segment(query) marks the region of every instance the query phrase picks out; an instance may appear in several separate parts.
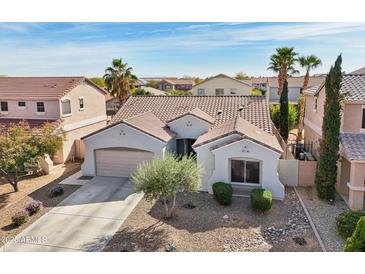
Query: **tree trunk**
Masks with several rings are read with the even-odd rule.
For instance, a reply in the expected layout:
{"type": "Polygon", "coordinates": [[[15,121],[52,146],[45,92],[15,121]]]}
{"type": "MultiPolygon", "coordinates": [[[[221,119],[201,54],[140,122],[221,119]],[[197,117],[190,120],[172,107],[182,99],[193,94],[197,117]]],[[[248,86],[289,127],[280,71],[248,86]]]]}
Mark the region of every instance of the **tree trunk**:
{"type": "Polygon", "coordinates": [[[163,198],[163,203],[165,207],[165,218],[169,218],[169,209],[167,203],[167,199],[165,198],[163,198]]]}
{"type": "Polygon", "coordinates": [[[12,181],[9,177],[8,179],[9,183],[10,183],[14,190],[14,192],[18,192],[19,191],[18,186],[18,179],[16,178],[15,177],[12,181]]]}
{"type": "Polygon", "coordinates": [[[303,91],[308,88],[307,87],[309,82],[309,71],[307,71],[307,72],[304,79],[303,86],[301,93],[302,98],[301,99],[300,109],[300,113],[298,121],[298,127],[297,142],[301,142],[303,138],[304,119],[305,115],[305,96],[303,95],[303,91]]]}

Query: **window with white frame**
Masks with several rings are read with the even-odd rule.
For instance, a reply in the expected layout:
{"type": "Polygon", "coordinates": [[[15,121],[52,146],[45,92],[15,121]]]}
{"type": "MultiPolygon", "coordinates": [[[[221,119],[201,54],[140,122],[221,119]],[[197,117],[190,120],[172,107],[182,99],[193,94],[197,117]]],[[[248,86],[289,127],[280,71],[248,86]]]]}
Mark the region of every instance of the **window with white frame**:
{"type": "Polygon", "coordinates": [[[19,101],[18,104],[18,108],[21,109],[25,109],[26,107],[26,102],[24,101],[19,101]]]}
{"type": "Polygon", "coordinates": [[[44,102],[38,102],[36,103],[37,107],[37,112],[40,113],[44,113],[45,111],[45,106],[44,102]]]}
{"type": "Polygon", "coordinates": [[[8,102],[6,101],[1,101],[0,104],[0,111],[3,112],[8,112],[8,102]]]}
{"type": "Polygon", "coordinates": [[[84,98],[82,97],[80,97],[79,100],[79,109],[82,110],[85,108],[84,102],[84,98]]]}
{"type": "Polygon", "coordinates": [[[230,94],[233,95],[237,94],[237,88],[231,88],[230,90],[230,94]]]}
{"type": "Polygon", "coordinates": [[[215,95],[220,96],[220,95],[224,95],[224,89],[222,88],[219,88],[215,89],[215,95]]]}
{"type": "Polygon", "coordinates": [[[66,100],[63,100],[61,104],[62,104],[62,115],[67,115],[71,114],[71,101],[68,99],[64,99],[66,100]]]}
{"type": "Polygon", "coordinates": [[[231,163],[231,182],[238,183],[260,184],[260,163],[259,161],[247,160],[242,160],[238,159],[234,160],[232,158],[231,163]]]}
{"type": "Polygon", "coordinates": [[[204,96],[205,94],[205,89],[203,88],[198,88],[198,95],[200,96],[204,96]]]}

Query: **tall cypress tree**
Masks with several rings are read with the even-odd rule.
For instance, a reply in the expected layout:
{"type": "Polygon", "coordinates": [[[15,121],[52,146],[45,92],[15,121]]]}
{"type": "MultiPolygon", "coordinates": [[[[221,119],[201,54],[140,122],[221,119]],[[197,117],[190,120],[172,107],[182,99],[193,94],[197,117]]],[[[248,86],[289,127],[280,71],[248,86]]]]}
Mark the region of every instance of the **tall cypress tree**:
{"type": "Polygon", "coordinates": [[[337,173],[337,162],[339,158],[339,140],[341,120],[341,104],[344,96],[340,92],[342,77],[342,72],[341,67],[342,59],[341,55],[339,55],[333,67],[332,65],[329,73],[326,78],[325,87],[325,92],[326,96],[325,100],[322,130],[322,138],[320,141],[320,145],[319,149],[320,157],[317,165],[315,181],[318,197],[322,199],[328,199],[326,200],[334,199],[335,195],[335,188],[337,173]]]}
{"type": "Polygon", "coordinates": [[[288,95],[288,84],[287,80],[285,80],[280,98],[280,116],[279,122],[280,120],[279,130],[280,134],[283,138],[286,142],[287,141],[289,132],[289,114],[288,95]]]}

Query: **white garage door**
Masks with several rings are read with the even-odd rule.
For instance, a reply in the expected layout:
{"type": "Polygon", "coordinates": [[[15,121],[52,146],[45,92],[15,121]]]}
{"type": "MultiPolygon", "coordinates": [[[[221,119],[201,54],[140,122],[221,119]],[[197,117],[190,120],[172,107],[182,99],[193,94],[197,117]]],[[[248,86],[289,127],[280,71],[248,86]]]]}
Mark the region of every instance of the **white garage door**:
{"type": "Polygon", "coordinates": [[[130,176],[140,163],[150,160],[154,157],[152,152],[128,149],[101,149],[96,151],[96,170],[97,176],[103,176],[126,177],[130,177],[130,176]]]}

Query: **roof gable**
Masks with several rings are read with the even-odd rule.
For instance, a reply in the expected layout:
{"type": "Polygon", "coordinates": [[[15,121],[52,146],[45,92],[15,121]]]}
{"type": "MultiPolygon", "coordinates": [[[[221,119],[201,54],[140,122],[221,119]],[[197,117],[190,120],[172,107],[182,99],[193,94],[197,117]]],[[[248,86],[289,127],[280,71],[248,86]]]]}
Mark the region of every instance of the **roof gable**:
{"type": "Polygon", "coordinates": [[[214,124],[215,120],[214,118],[198,108],[195,108],[193,109],[175,117],[167,121],[166,123],[169,123],[179,119],[188,115],[192,115],[193,116],[210,124],[214,124]]]}
{"type": "Polygon", "coordinates": [[[82,83],[86,83],[92,86],[100,92],[104,93],[105,95],[106,91],[102,89],[85,77],[79,76],[77,77],[0,77],[0,98],[5,99],[31,99],[56,100],[61,98],[77,86],[82,83]]]}

